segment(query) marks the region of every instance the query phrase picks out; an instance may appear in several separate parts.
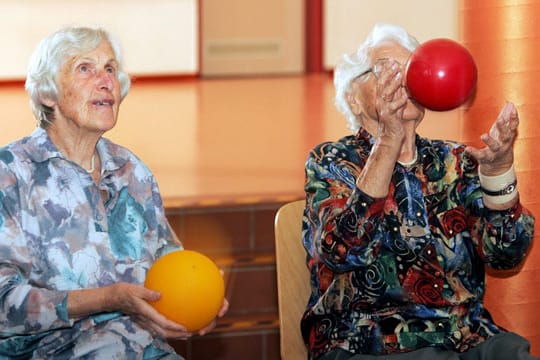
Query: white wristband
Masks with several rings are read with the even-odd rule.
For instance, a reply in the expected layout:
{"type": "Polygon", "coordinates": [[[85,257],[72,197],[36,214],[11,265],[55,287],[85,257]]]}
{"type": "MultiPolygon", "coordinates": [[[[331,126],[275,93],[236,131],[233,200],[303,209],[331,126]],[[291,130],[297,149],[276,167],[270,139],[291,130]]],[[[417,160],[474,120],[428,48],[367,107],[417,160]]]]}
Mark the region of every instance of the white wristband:
{"type": "Polygon", "coordinates": [[[490,176],[482,175],[479,171],[479,178],[484,200],[486,200],[493,204],[503,204],[509,202],[518,196],[516,175],[513,164],[506,172],[500,175],[490,176]]]}
{"type": "Polygon", "coordinates": [[[513,163],[512,165],[505,173],[498,175],[494,176],[490,176],[484,175],[479,171],[479,178],[481,187],[486,190],[495,192],[500,191],[504,189],[509,185],[516,181],[516,176],[513,163]]]}
{"type": "Polygon", "coordinates": [[[487,202],[495,205],[499,205],[507,203],[511,201],[517,197],[518,195],[517,187],[512,193],[504,195],[495,196],[491,196],[484,193],[483,196],[484,201],[488,201],[487,202]]]}

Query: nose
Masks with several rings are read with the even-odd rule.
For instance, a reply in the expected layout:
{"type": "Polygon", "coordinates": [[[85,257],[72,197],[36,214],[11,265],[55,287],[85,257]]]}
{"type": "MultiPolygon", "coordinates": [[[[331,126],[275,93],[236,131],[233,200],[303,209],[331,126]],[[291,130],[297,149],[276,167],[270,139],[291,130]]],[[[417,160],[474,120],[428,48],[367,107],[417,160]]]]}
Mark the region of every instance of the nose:
{"type": "Polygon", "coordinates": [[[116,80],[115,74],[110,73],[105,70],[103,70],[98,73],[97,78],[98,76],[98,82],[97,82],[99,91],[100,90],[105,90],[110,91],[113,89],[115,80],[116,80]]]}

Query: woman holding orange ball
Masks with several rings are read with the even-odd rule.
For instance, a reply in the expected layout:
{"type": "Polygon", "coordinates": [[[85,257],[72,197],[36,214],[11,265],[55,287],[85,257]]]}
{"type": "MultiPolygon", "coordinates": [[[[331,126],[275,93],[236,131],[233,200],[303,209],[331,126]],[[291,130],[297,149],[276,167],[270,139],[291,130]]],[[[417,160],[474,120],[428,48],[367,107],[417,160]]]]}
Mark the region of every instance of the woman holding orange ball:
{"type": "MultiPolygon", "coordinates": [[[[31,58],[26,85],[38,126],[30,135],[0,148],[0,299],[2,306],[0,314],[0,358],[180,359],[166,339],[185,339],[193,334],[184,326],[166,318],[149,303],[158,300],[161,294],[143,286],[147,272],[158,258],[182,247],[167,222],[157,184],[150,170],[130,151],[101,136],[115,126],[120,104],[130,88],[130,79],[122,69],[119,45],[104,29],[68,28],[57,32],[43,40],[31,58]]],[[[202,335],[212,329],[215,322],[211,322],[197,332],[202,335]]],[[[228,306],[225,299],[217,316],[223,316],[228,306]]]]}

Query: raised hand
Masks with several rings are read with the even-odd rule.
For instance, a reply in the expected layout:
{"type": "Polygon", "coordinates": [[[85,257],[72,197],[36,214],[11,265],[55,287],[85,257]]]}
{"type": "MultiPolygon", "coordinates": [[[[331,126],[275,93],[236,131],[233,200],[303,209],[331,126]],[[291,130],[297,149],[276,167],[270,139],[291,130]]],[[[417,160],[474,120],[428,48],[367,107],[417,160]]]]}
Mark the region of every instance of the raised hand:
{"type": "Polygon", "coordinates": [[[490,176],[502,174],[512,166],[514,158],[513,151],[514,143],[517,133],[519,122],[518,112],[513,103],[508,102],[504,106],[501,111],[496,120],[491,127],[488,133],[482,134],[480,138],[486,146],[480,149],[470,146],[464,150],[479,162],[481,174],[490,176]]]}
{"type": "Polygon", "coordinates": [[[403,125],[402,120],[403,116],[403,112],[407,104],[408,98],[407,92],[403,86],[403,72],[399,63],[391,59],[389,59],[381,64],[381,68],[375,70],[377,79],[377,95],[375,100],[375,104],[379,120],[379,130],[378,135],[403,136],[403,125]]]}

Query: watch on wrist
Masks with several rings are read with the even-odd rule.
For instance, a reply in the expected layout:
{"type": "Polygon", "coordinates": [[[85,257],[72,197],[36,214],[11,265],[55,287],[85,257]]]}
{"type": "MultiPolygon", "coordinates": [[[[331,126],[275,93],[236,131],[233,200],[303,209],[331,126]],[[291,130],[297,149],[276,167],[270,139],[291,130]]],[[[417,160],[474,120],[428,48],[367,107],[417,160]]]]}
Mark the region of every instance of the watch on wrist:
{"type": "Polygon", "coordinates": [[[511,183],[501,190],[495,191],[488,190],[482,187],[481,188],[482,192],[490,196],[500,196],[507,195],[512,193],[516,190],[517,184],[517,180],[513,180],[515,181],[511,183]]]}

